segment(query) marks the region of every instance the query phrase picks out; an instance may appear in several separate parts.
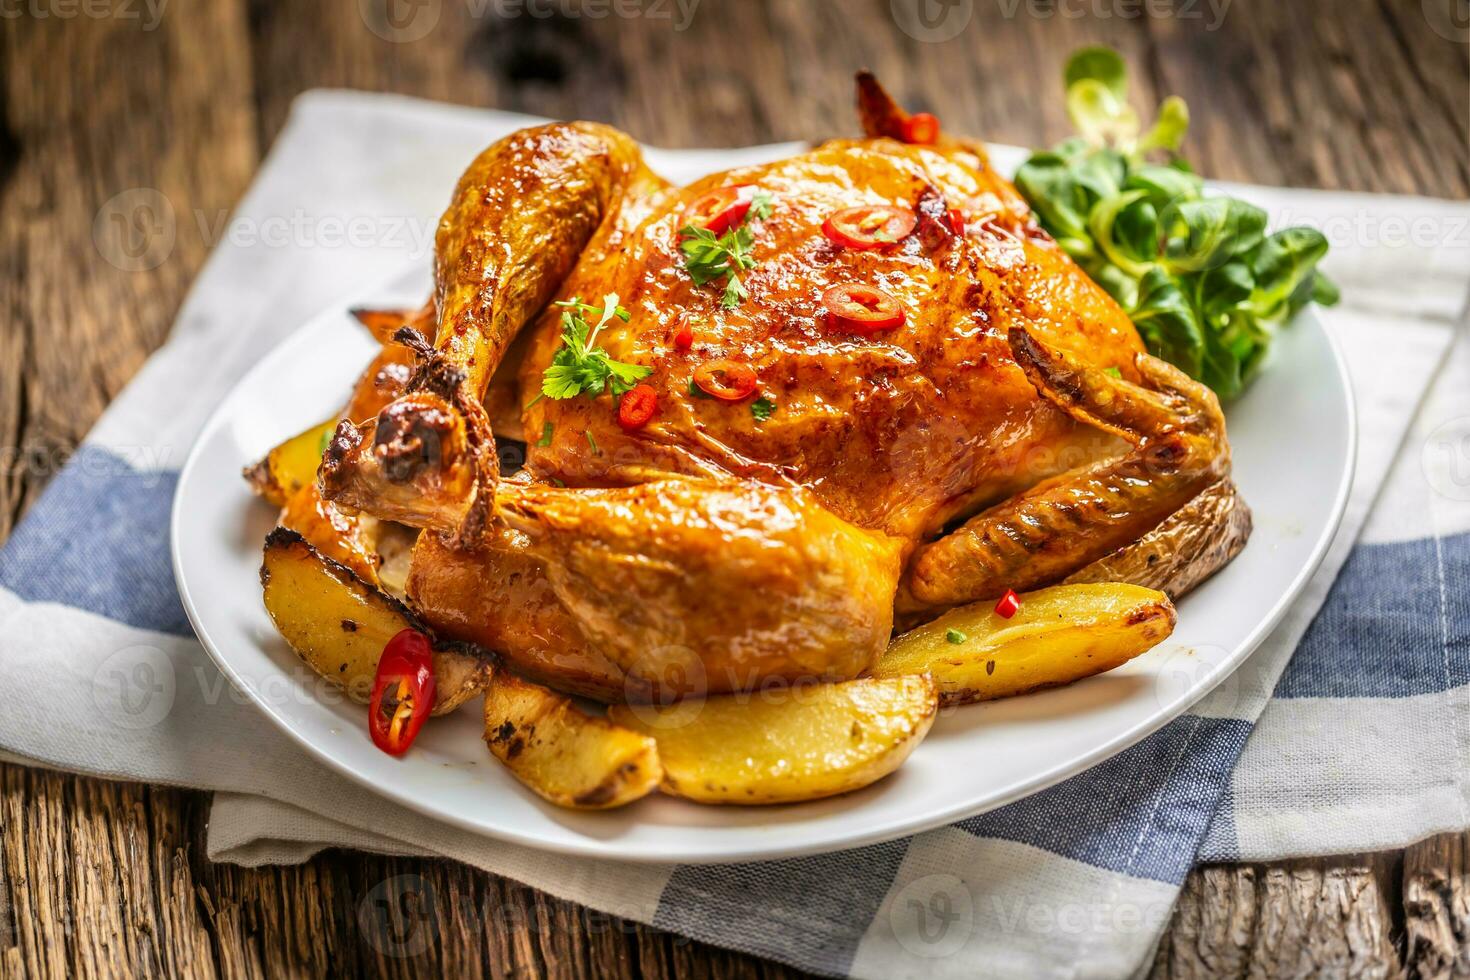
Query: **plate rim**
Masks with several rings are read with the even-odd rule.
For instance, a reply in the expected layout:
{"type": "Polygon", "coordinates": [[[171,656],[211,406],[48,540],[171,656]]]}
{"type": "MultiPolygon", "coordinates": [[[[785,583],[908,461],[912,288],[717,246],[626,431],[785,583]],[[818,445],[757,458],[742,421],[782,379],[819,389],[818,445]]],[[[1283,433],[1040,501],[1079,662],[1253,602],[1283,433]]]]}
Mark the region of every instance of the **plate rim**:
{"type": "MultiPolygon", "coordinates": [[[[592,838],[552,840],[512,828],[492,827],[435,806],[374,777],[313,740],[242,678],[199,614],[185,569],[181,531],[187,490],[203,457],[206,445],[227,422],[241,391],[276,360],[309,340],[333,316],[350,316],[349,310],[373,291],[362,285],[307,318],[239,377],[202,425],[180,470],[169,518],[171,564],[180,599],[192,628],[218,669],[275,725],[317,761],[385,799],[438,821],[481,836],[547,852],[634,864],[726,864],[817,855],[868,846],[922,833],[998,808],[1041,792],[1122,752],[1181,716],[1240,668],[1282,620],[1324,560],[1340,530],[1355,477],[1360,437],[1356,397],[1342,347],[1317,310],[1307,307],[1287,329],[1297,329],[1308,321],[1325,338],[1334,366],[1347,433],[1346,446],[1327,521],[1304,562],[1274,604],[1206,682],[1198,684],[1180,701],[1131,725],[1091,749],[1017,783],[983,803],[962,802],[909,819],[891,819],[862,832],[783,844],[774,838],[764,846],[709,852],[684,848],[657,853],[618,853],[616,844],[592,838]]],[[[417,262],[388,281],[424,270],[417,262]]]]}

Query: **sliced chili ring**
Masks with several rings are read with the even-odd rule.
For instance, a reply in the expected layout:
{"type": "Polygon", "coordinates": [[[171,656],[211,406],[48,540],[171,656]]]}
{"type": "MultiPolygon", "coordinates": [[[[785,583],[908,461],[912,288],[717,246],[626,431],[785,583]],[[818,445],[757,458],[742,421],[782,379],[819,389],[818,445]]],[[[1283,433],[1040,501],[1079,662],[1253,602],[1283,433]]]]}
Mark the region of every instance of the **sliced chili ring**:
{"type": "Polygon", "coordinates": [[[849,330],[866,335],[903,325],[906,318],[905,312],[896,299],[882,290],[860,283],[846,283],[829,288],[821,299],[833,328],[849,330]]]}
{"type": "Polygon", "coordinates": [[[719,358],[702,363],[694,372],[693,382],[704,393],[721,401],[734,402],[740,401],[752,395],[757,389],[758,381],[755,371],[747,364],[727,358],[719,358]]]}
{"type": "Polygon", "coordinates": [[[657,411],[658,403],[657,391],[649,384],[638,384],[624,393],[619,403],[617,418],[618,424],[626,431],[633,431],[642,428],[651,420],[657,411]]]}
{"type": "Polygon", "coordinates": [[[728,185],[709,192],[694,201],[684,212],[680,227],[692,226],[704,229],[718,235],[743,221],[754,200],[753,185],[728,185]]]}
{"type": "Polygon", "coordinates": [[[869,205],[843,209],[831,215],[823,224],[823,232],[829,240],[846,248],[860,250],[890,247],[911,233],[919,219],[912,209],[879,205],[869,205]]]}
{"type": "Polygon", "coordinates": [[[937,142],[940,132],[940,123],[935,115],[925,112],[921,112],[913,115],[904,121],[902,126],[903,142],[911,144],[931,145],[937,142]]]}
{"type": "Polygon", "coordinates": [[[397,756],[406,753],[433,709],[437,695],[436,679],[433,670],[431,641],[424,633],[411,629],[405,629],[396,634],[385,646],[379,660],[369,705],[369,731],[374,744],[386,753],[397,756]]]}

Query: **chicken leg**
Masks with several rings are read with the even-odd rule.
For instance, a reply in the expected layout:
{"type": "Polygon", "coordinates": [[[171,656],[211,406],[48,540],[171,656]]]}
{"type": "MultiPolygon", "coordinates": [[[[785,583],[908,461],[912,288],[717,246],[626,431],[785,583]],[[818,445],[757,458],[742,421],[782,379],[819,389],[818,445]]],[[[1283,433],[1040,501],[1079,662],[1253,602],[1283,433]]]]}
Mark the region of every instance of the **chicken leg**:
{"type": "Polygon", "coordinates": [[[433,343],[411,328],[400,329],[394,338],[419,352],[419,365],[406,393],[365,423],[339,425],[324,459],[320,478],[326,498],[380,517],[416,526],[467,532],[483,526],[497,472],[493,438],[482,402],[489,382],[518,331],[547,303],[593,237],[610,226],[629,190],[659,183],[643,164],[639,147],[626,135],[600,124],[569,122],[520,131],[486,149],[465,172],[436,234],[436,326],[433,343]]]}

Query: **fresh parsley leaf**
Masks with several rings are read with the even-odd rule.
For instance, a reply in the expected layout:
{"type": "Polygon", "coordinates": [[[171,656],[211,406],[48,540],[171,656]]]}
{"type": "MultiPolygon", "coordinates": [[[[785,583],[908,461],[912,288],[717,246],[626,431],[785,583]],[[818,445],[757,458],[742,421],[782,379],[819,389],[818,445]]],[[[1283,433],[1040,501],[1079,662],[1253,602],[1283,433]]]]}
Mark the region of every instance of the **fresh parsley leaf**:
{"type": "Polygon", "coordinates": [[[956,629],[947,629],[945,637],[948,642],[955,645],[963,644],[968,638],[966,633],[956,629]]]}
{"type": "Polygon", "coordinates": [[[726,284],[721,297],[722,306],[729,310],[735,308],[750,295],[740,277],[741,272],[754,268],[756,261],[749,253],[755,239],[749,223],[770,217],[772,200],[770,193],[757,191],[741,224],[718,235],[705,228],[687,225],[679,230],[679,244],[686,270],[697,285],[702,286],[723,279],[726,284]]]}
{"type": "Polygon", "coordinates": [[[770,216],[772,209],[773,198],[768,192],[758,191],[753,195],[751,206],[747,213],[745,222],[764,220],[770,216]]]}
{"type": "Polygon", "coordinates": [[[737,308],[744,299],[748,298],[749,293],[738,275],[731,273],[727,281],[725,289],[722,295],[722,306],[727,309],[737,308]]]}
{"type": "Polygon", "coordinates": [[[549,421],[545,421],[543,427],[542,435],[536,444],[539,447],[550,447],[553,435],[553,424],[549,421]]]}
{"type": "Polygon", "coordinates": [[[777,403],[767,397],[764,396],[751,403],[751,411],[752,415],[757,422],[766,421],[776,411],[777,403]]]}
{"type": "Polygon", "coordinates": [[[637,382],[651,373],[651,369],[644,366],[608,360],[607,365],[609,375],[608,380],[614,395],[620,395],[635,386],[637,382]]]}
{"type": "Polygon", "coordinates": [[[563,357],[559,350],[543,375],[542,394],[547,397],[558,400],[573,398],[583,392],[583,380],[574,356],[563,357]]]}
{"type": "Polygon", "coordinates": [[[614,294],[610,294],[605,300],[604,305],[600,307],[589,304],[581,303],[577,297],[567,301],[557,301],[553,305],[574,311],[578,316],[584,318],[588,315],[595,315],[599,317],[598,329],[615,315],[624,322],[629,322],[631,318],[630,312],[617,303],[618,297],[614,294]],[[611,303],[611,311],[608,310],[611,303]]]}
{"type": "Polygon", "coordinates": [[[596,342],[598,333],[615,317],[627,323],[631,314],[618,304],[618,295],[608,294],[601,307],[583,303],[577,297],[554,304],[562,308],[562,346],[557,349],[543,375],[541,393],[546,397],[562,401],[585,393],[594,398],[609,390],[619,396],[652,372],[650,367],[613,360],[596,342]],[[596,317],[596,325],[589,326],[587,317],[596,317]]]}

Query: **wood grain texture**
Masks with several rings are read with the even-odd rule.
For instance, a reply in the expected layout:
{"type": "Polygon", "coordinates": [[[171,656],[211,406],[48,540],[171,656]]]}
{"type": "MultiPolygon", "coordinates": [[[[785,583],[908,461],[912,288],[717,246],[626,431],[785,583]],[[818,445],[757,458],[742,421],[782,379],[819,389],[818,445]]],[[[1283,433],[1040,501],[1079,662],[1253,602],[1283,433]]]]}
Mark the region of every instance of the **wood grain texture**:
{"type": "MultiPolygon", "coordinates": [[[[1128,3],[975,0],[969,19],[952,39],[928,42],[901,29],[888,0],[701,0],[687,25],[671,18],[594,18],[588,0],[556,0],[556,17],[505,16],[525,6],[491,0],[424,0],[395,32],[383,0],[273,4],[259,0],[174,0],[149,30],[144,6],[116,2],[110,16],[0,18],[0,475],[0,535],[5,534],[166,331],[209,247],[203,235],[182,235],[163,262],[119,252],[108,203],[120,194],[154,189],[180,214],[216,214],[237,200],[300,90],[344,86],[611,122],[656,145],[723,146],[853,132],[847,77],[857,67],[873,67],[909,105],[939,113],[949,126],[999,141],[1037,145],[1067,134],[1057,78],[1067,53],[1081,43],[1112,43],[1134,63],[1140,105],[1177,91],[1196,109],[1190,154],[1205,174],[1234,180],[1467,197],[1470,193],[1470,89],[1462,0],[1244,0],[1176,4],[1174,17],[1128,17],[1128,3]]],[[[188,975],[238,977],[341,974],[386,976],[779,977],[795,971],[587,911],[454,863],[328,852],[300,867],[251,870],[209,863],[202,854],[209,799],[204,794],[0,766],[0,976],[188,975]]],[[[1470,976],[1470,838],[1452,834],[1394,854],[1200,869],[1191,875],[1153,968],[1155,977],[1470,976]]]]}

